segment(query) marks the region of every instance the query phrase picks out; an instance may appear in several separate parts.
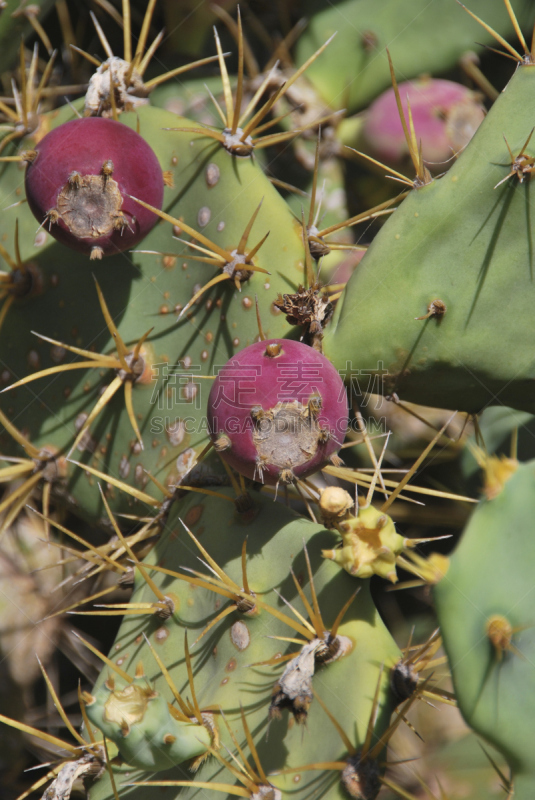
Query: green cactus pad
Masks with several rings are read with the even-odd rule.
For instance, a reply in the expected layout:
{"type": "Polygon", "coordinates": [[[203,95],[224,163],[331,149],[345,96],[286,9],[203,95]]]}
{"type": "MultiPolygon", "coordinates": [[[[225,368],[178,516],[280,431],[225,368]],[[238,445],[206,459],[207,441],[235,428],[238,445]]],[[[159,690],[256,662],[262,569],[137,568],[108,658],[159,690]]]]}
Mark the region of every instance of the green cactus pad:
{"type": "Polygon", "coordinates": [[[532,413],[535,408],[535,355],[526,343],[535,340],[535,318],[532,311],[534,273],[532,231],[535,222],[532,185],[527,174],[521,184],[516,174],[494,189],[511,170],[511,162],[503,137],[504,133],[515,156],[522,150],[533,124],[527,110],[535,99],[535,66],[520,67],[457,162],[444,177],[412,192],[385,224],[352,277],[325,338],[325,353],[351,381],[362,370],[382,375],[382,392],[426,405],[477,412],[489,404],[499,403],[532,413]],[[446,308],[444,315],[423,319],[434,300],[441,300],[446,308]]]}
{"type": "MultiPolygon", "coordinates": [[[[122,387],[91,427],[92,444],[72,456],[118,479],[161,496],[148,482],[144,469],[164,483],[180,480],[194,460],[194,448],[206,445],[205,407],[211,383],[196,376],[211,375],[237,351],[259,336],[254,302],[257,295],[264,333],[274,339],[290,330],[283,314],[271,305],[278,292],[292,292],[303,279],[303,248],[301,228],[274,187],[251,159],[232,158],[224,149],[201,136],[162,130],[187,121],[159,108],[143,107],[136,114],[123,114],[120,121],[140,130],[157,154],[163,169],[173,172],[175,187],[166,189],[164,211],[187,222],[224,249],[236,248],[255,208],[263,201],[247,242],[250,250],[268,231],[272,232],[255,257],[255,263],[271,274],[254,272],[239,293],[231,280],[217,285],[201,298],[188,315],[177,321],[175,306],[184,307],[198,287],[220,272],[217,267],[178,257],[121,253],[96,263],[54,241],[42,229],[35,247],[36,222],[26,206],[9,209],[2,216],[0,234],[7,234],[6,247],[13,249],[13,228],[18,218],[22,259],[35,261],[43,274],[44,292],[39,296],[13,304],[4,322],[0,344],[3,388],[30,372],[81,359],[33,336],[32,330],[65,344],[110,354],[115,350],[99,306],[94,279],[98,280],[111,314],[125,343],[131,348],[146,331],[152,329],[145,346],[148,361],[152,363],[154,380],[133,387],[133,406],[146,448],[141,456],[126,410],[122,387]]],[[[102,388],[114,378],[113,371],[79,369],[42,379],[1,395],[2,409],[17,427],[26,429],[33,444],[69,450],[84,414],[90,413],[102,388]]],[[[71,466],[66,495],[79,513],[97,519],[103,510],[92,477],[71,466]]],[[[138,248],[162,252],[195,253],[173,238],[173,225],[161,220],[138,248]]],[[[7,205],[20,195],[24,177],[19,163],[5,164],[2,176],[2,204],[7,205]]],[[[5,454],[21,455],[5,433],[1,447],[5,454]]],[[[115,491],[111,506],[125,510],[125,498],[115,491]]]]}
{"type": "MultiPolygon", "coordinates": [[[[345,0],[325,8],[315,15],[297,45],[297,64],[303,63],[327,37],[337,32],[336,44],[321,61],[309,68],[307,76],[330,108],[356,110],[372,100],[391,83],[385,48],[389,48],[396,68],[405,80],[426,73],[437,74],[452,68],[466,52],[480,49],[481,44],[493,44],[493,38],[452,1],[443,0],[431,4],[424,0],[408,0],[401,4],[395,0],[385,0],[379,5],[373,0],[345,0]]],[[[490,3],[486,0],[471,0],[466,6],[504,37],[510,36],[514,30],[503,2],[490,3]]],[[[519,0],[513,4],[521,27],[530,26],[532,7],[528,0],[519,0]]]]}
{"type": "MultiPolygon", "coordinates": [[[[184,567],[211,574],[198,559],[199,552],[176,517],[180,516],[227,575],[242,586],[241,553],[243,542],[247,537],[247,579],[259,602],[270,604],[291,616],[292,612],[276,597],[275,588],[306,617],[289,572],[293,569],[307,596],[311,598],[302,543],[307,543],[320,610],[327,626],[331,627],[340,610],[360,585],[360,591],[345,615],[338,634],[351,640],[351,651],[332,663],[317,666],[312,686],[358,748],[363,742],[381,666],[385,665],[376,735],[386,728],[393,705],[387,687],[387,670],[399,659],[399,652],[372,603],[367,582],[353,579],[332,563],[321,560],[321,547],[331,542],[332,534],[261,495],[253,494],[254,509],[239,515],[232,504],[221,499],[189,497],[174,510],[165,535],[145,561],[147,570],[152,563],[186,574],[184,567]]],[[[241,723],[237,723],[241,702],[265,772],[343,758],[348,753],[318,701],[312,700],[305,728],[294,723],[287,711],[269,723],[268,714],[273,687],[284,667],[250,666],[281,653],[299,651],[299,646],[267,637],[296,637],[289,626],[262,609],[255,615],[234,612],[217,623],[191,650],[195,690],[201,709],[219,704],[242,742],[241,723]]],[[[169,699],[173,698],[142,635],[146,634],[180,691],[189,696],[183,644],[185,626],[188,630],[190,646],[227,601],[214,593],[153,571],[150,576],[174,602],[175,612],[166,622],[145,616],[127,616],[123,622],[110,657],[131,675],[140,660],[152,686],[169,699]]],[[[298,773],[270,778],[275,785],[304,797],[318,779],[320,772],[298,773]]],[[[197,779],[235,782],[212,757],[200,770],[197,779]]],[[[326,772],[322,777],[329,798],[343,797],[337,772],[326,772]]],[[[106,775],[91,788],[90,800],[103,800],[112,796],[106,775]]],[[[132,602],[152,601],[155,597],[138,574],[132,602]]],[[[116,773],[116,781],[148,779],[125,766],[116,773]]],[[[186,770],[158,773],[157,779],[192,779],[186,770]]],[[[215,714],[222,742],[233,748],[220,716],[215,714]]],[[[178,796],[179,788],[159,789],[165,799],[178,796]]],[[[147,797],[139,786],[129,797],[147,797]]],[[[180,789],[188,795],[194,790],[180,789]]]]}
{"type": "Polygon", "coordinates": [[[504,754],[514,774],[515,799],[527,800],[535,795],[535,767],[532,744],[533,720],[535,716],[535,622],[533,610],[533,566],[535,562],[535,545],[532,533],[535,514],[535,461],[519,465],[493,499],[483,500],[472,516],[452,557],[448,573],[433,590],[442,634],[451,669],[459,706],[468,724],[504,754]],[[511,629],[508,637],[503,632],[507,623],[511,629]]]}
{"type": "Polygon", "coordinates": [[[92,703],[87,704],[88,719],[115,743],[123,759],[136,768],[149,771],[166,769],[203,754],[210,744],[210,737],[205,727],[175,720],[171,715],[166,702],[157,692],[150,688],[145,677],[137,677],[129,686],[113,690],[105,685],[100,688],[92,703]]]}

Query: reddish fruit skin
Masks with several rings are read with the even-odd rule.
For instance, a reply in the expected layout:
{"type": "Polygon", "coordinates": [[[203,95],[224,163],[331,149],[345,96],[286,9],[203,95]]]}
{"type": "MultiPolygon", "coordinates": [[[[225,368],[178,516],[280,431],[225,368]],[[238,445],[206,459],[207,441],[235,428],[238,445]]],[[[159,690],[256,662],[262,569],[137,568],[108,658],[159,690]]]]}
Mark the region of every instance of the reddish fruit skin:
{"type": "MultiPolygon", "coordinates": [[[[443,163],[466,145],[485,116],[485,111],[476,93],[457,83],[441,79],[422,78],[399,84],[399,92],[406,119],[408,115],[407,96],[410,103],[417,138],[422,144],[423,158],[430,162],[443,163]]],[[[394,89],[390,87],[371,104],[366,113],[363,133],[370,148],[377,157],[391,164],[400,163],[409,153],[397,107],[394,89]]]]}
{"type": "Polygon", "coordinates": [[[207,416],[210,434],[214,444],[227,437],[231,445],[220,452],[221,457],[232,467],[245,476],[272,485],[281,480],[281,470],[291,469],[295,478],[306,477],[327,464],[331,456],[338,451],[344,439],[348,422],[348,408],[346,392],[342,379],[332,364],[322,355],[307,345],[291,340],[268,340],[252,344],[230,359],[220,371],[212,386],[208,402],[207,416]],[[321,407],[314,415],[319,427],[331,434],[327,439],[318,443],[316,452],[299,464],[286,461],[291,445],[278,448],[278,463],[264,462],[260,470],[258,463],[258,450],[253,439],[253,431],[258,429],[251,415],[251,408],[261,407],[269,423],[269,413],[279,402],[291,404],[294,400],[306,409],[311,398],[321,396],[321,407]],[[282,349],[280,355],[274,358],[266,355],[266,347],[279,344],[282,349]]]}
{"type": "Polygon", "coordinates": [[[51,131],[36,145],[37,157],[27,167],[25,181],[26,194],[29,205],[36,218],[57,240],[74,249],[90,254],[94,248],[101,248],[103,255],[121,252],[134,246],[151,230],[158,220],[158,216],[145,209],[126,195],[133,195],[158,208],[162,207],[164,182],[161,168],[155,153],[145,140],[128,126],[110,119],[89,117],[70,121],[51,131]],[[99,236],[76,236],[60,217],[56,222],[46,220],[50,210],[56,208],[59,194],[68,183],[72,174],[103,176],[102,167],[109,159],[114,165],[110,176],[117,183],[122,200],[120,208],[127,225],[99,236]]]}

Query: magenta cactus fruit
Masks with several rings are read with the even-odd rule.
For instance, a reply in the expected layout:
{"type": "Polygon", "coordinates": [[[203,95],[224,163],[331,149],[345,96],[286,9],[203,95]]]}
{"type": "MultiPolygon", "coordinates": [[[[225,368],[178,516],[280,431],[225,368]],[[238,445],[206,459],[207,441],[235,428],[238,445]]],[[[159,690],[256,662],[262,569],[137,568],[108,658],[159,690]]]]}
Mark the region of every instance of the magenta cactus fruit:
{"type": "MultiPolygon", "coordinates": [[[[440,79],[422,78],[399,84],[399,92],[406,119],[408,110],[407,97],[410,105],[417,137],[421,142],[423,158],[428,162],[443,163],[461,150],[470,140],[486,114],[478,94],[455,82],[440,79]]],[[[390,88],[373,102],[366,113],[363,133],[369,147],[378,158],[390,164],[400,163],[408,154],[408,148],[398,111],[394,89],[390,88]]]]}
{"type": "Polygon", "coordinates": [[[254,343],[229,360],[219,373],[212,387],[208,402],[208,425],[214,446],[226,463],[245,476],[268,484],[289,483],[313,473],[331,461],[338,462],[336,455],[344,438],[348,422],[348,408],[345,387],[336,369],[323,355],[307,345],[291,340],[268,340],[254,343]]]}
{"type": "Polygon", "coordinates": [[[146,141],[128,126],[110,119],[90,117],[68,122],[51,131],[34,147],[37,154],[27,168],[25,186],[28,203],[37,220],[48,229],[57,240],[70,247],[88,253],[92,259],[123,251],[137,244],[152,228],[159,219],[155,214],[145,209],[128,196],[133,195],[158,208],[162,207],[164,182],[163,174],[156,155],[146,141]]]}

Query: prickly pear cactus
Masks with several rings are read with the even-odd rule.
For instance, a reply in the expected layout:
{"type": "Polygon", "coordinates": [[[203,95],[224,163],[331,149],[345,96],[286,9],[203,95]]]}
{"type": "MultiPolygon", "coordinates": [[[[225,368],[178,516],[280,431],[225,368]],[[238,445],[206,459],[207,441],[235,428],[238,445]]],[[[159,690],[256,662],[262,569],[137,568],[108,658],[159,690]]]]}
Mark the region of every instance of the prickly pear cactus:
{"type": "MultiPolygon", "coordinates": [[[[313,66],[309,75],[325,102],[331,107],[357,109],[368,103],[390,84],[387,60],[384,53],[386,47],[390,48],[395,62],[406,79],[430,72],[436,74],[448,68],[468,50],[472,51],[493,40],[488,31],[478,28],[474,22],[463,16],[461,8],[450,3],[442,3],[430,6],[423,0],[414,0],[401,6],[392,0],[378,8],[372,0],[344,0],[344,2],[325,8],[316,15],[298,44],[298,62],[305,61],[325,38],[336,31],[339,38],[336,56],[326,63],[313,66]]],[[[483,18],[488,25],[506,37],[512,33],[511,20],[504,6],[498,3],[490,6],[483,0],[474,0],[469,8],[483,18]]],[[[529,3],[519,2],[515,4],[515,11],[522,25],[530,21],[529,3]]]]}
{"type": "MultiPolygon", "coordinates": [[[[4,347],[4,387],[23,377],[18,364],[29,365],[34,372],[57,368],[52,375],[3,393],[3,411],[20,428],[25,428],[35,447],[51,446],[68,452],[75,443],[72,458],[90,464],[99,471],[114,474],[137,488],[153,493],[143,470],[148,470],[163,484],[178,480],[192,465],[195,450],[208,442],[207,428],[202,423],[210,386],[201,376],[209,376],[240,348],[252,342],[259,332],[254,308],[256,296],[267,335],[276,336],[288,330],[283,315],[271,306],[278,292],[285,292],[303,278],[304,258],[300,230],[278,193],[251,159],[236,159],[196,134],[189,137],[161,129],[185,121],[160,109],[144,106],[135,114],[122,114],[120,124],[138,127],[154,149],[162,168],[173,175],[174,188],[165,188],[164,209],[176,221],[175,234],[182,239],[181,224],[194,226],[213,241],[212,264],[186,260],[189,254],[198,252],[173,239],[173,224],[159,224],[142,242],[149,254],[133,253],[112,255],[90,264],[87,256],[68,250],[66,260],[57,255],[66,251],[48,235],[46,224],[35,237],[36,222],[26,207],[9,209],[4,226],[19,224],[21,261],[34,264],[41,278],[41,293],[11,307],[0,348],[4,347]],[[194,303],[189,313],[178,319],[177,315],[207,281],[222,274],[222,253],[237,250],[248,225],[261,203],[243,248],[247,254],[271,231],[254,259],[256,272],[249,273],[238,291],[231,278],[194,303]],[[79,435],[105,387],[116,381],[123,364],[110,360],[115,334],[121,337],[127,355],[150,329],[151,333],[140,351],[144,365],[138,376],[126,376],[84,437],[79,435]],[[99,286],[117,334],[107,325],[95,283],[99,286]],[[134,424],[130,421],[124,398],[127,388],[132,397],[134,424]],[[95,359],[95,369],[87,369],[88,359],[95,359]],[[50,316],[51,306],[59,312],[50,316]],[[86,369],[74,367],[80,361],[86,369]]],[[[97,519],[103,511],[91,477],[71,467],[63,485],[70,503],[97,519]]],[[[10,164],[3,172],[4,203],[23,179],[18,164],[10,164]]],[[[106,155],[94,167],[98,174],[106,155]]]]}
{"type": "MultiPolygon", "coordinates": [[[[112,660],[132,678],[140,662],[150,686],[171,702],[174,697],[156,658],[165,665],[171,682],[185,697],[193,698],[193,686],[200,711],[221,708],[241,743],[244,739],[240,719],[241,703],[265,773],[340,758],[345,748],[311,688],[328,706],[357,749],[363,745],[381,665],[385,664],[375,738],[387,729],[392,700],[388,698],[388,669],[399,659],[399,651],[377,614],[365,583],[353,580],[333,564],[321,559],[320,547],[333,537],[323,528],[257,494],[251,495],[251,509],[238,513],[228,491],[225,498],[188,498],[181,506],[180,515],[173,513],[162,538],[142,566],[158,588],[175,606],[168,619],[125,617],[112,652],[112,660]],[[326,652],[307,657],[307,651],[320,645],[297,585],[311,604],[314,590],[325,629],[321,636],[326,652]],[[345,704],[336,687],[354,676],[368,690],[356,692],[354,705],[345,704]],[[182,643],[186,628],[194,678],[190,687],[182,643]],[[336,646],[328,640],[340,612],[351,601],[335,634],[336,646]],[[210,584],[210,571],[199,562],[199,557],[219,573],[217,583],[210,584]],[[292,697],[291,680],[282,677],[293,669],[295,691],[292,697]],[[310,558],[313,581],[309,579],[305,549],[310,558]],[[219,588],[235,596],[231,599],[214,591],[219,588]],[[288,638],[302,640],[302,645],[286,643],[288,638]],[[245,544],[247,553],[244,574],[242,554],[245,544]],[[163,572],[150,570],[156,564],[163,572]],[[295,658],[289,661],[286,654],[293,653],[295,658]],[[183,527],[187,525],[195,539],[183,527]]],[[[132,725],[132,731],[123,737],[119,721],[115,734],[108,733],[122,755],[130,737],[168,733],[162,720],[151,732],[148,715],[132,725]]],[[[300,793],[308,791],[309,775],[297,772],[285,777],[270,778],[274,785],[300,793]]],[[[199,769],[198,780],[233,782],[231,774],[221,775],[221,764],[214,757],[199,769]]],[[[153,603],[157,598],[138,572],[132,603],[153,603]]],[[[185,780],[188,771],[176,770],[155,775],[154,780],[185,780]]],[[[113,797],[106,780],[96,783],[91,798],[113,797]]],[[[218,735],[227,747],[233,745],[222,718],[216,712],[218,735]]],[[[148,777],[133,772],[125,765],[116,780],[144,780],[148,777]]],[[[168,787],[163,796],[174,797],[180,789],[168,787]]],[[[148,789],[138,787],[133,796],[144,796],[148,789]]],[[[88,714],[96,723],[96,713],[88,703],[88,714]]],[[[330,793],[341,795],[337,780],[330,793]]],[[[190,740],[200,742],[193,725],[190,740]]],[[[94,707],[100,704],[101,688],[96,693],[94,707]]],[[[125,682],[115,675],[116,686],[125,682]]]]}
{"type": "Polygon", "coordinates": [[[531,187],[517,167],[531,129],[529,121],[516,111],[535,92],[534,65],[520,66],[476,133],[443,180],[433,180],[414,190],[377,236],[349,284],[326,335],[325,352],[351,381],[351,370],[382,371],[384,392],[409,400],[475,413],[496,402],[531,412],[535,410],[534,390],[535,361],[523,342],[535,334],[529,307],[532,287],[531,246],[532,209],[527,197],[531,187]],[[512,301],[525,326],[512,326],[506,294],[512,301]],[[513,279],[510,271],[513,261],[519,268],[513,279]]]}
{"type": "Polygon", "coordinates": [[[40,8],[14,9],[0,1],[0,63],[15,29],[28,37],[2,81],[14,96],[0,100],[0,363],[0,577],[14,592],[4,592],[7,618],[11,602],[34,624],[38,665],[17,672],[15,654],[26,634],[0,625],[0,654],[8,654],[13,693],[0,718],[39,751],[47,771],[33,783],[6,770],[9,797],[66,800],[80,790],[90,800],[177,798],[215,792],[258,800],[317,797],[383,800],[467,796],[467,786],[433,772],[426,737],[450,753],[464,723],[497,750],[485,771],[477,760],[477,792],[488,783],[490,797],[531,798],[535,781],[531,745],[533,685],[530,586],[534,467],[517,459],[530,448],[535,400],[531,184],[535,161],[531,121],[535,56],[522,35],[528,3],[474,4],[470,10],[412,0],[388,12],[367,0],[236,8],[231,1],[191,11],[164,0],[99,2],[90,11],[74,0],[56,2],[59,29],[45,1],[40,8]],[[518,66],[511,78],[493,50],[481,65],[502,82],[496,91],[467,49],[477,39],[496,42],[518,66]],[[468,98],[475,112],[460,144],[448,112],[468,98]],[[427,127],[441,144],[437,164],[428,163],[427,127]],[[61,648],[82,671],[82,684],[57,656],[61,648]],[[183,29],[153,37],[152,27],[178,20],[183,29]],[[384,189],[384,174],[403,184],[402,194],[384,189]],[[47,688],[47,713],[30,706],[47,688]],[[422,699],[433,711],[432,723],[421,722],[422,699]],[[211,43],[206,36],[210,14],[219,20],[211,43]],[[36,562],[58,581],[35,579],[36,562]],[[485,498],[478,491],[479,466],[486,472],[485,498]],[[511,436],[510,456],[500,451],[505,436],[511,436]]]}
{"type": "Polygon", "coordinates": [[[446,577],[435,587],[434,594],[445,647],[451,665],[456,694],[462,713],[472,727],[505,755],[513,773],[515,798],[532,797],[535,778],[532,753],[528,743],[535,679],[533,656],[535,644],[530,604],[525,602],[532,589],[532,529],[535,476],[535,462],[523,463],[493,458],[487,463],[486,496],[470,520],[459,546],[451,558],[446,577]],[[464,620],[463,626],[457,625],[460,618],[464,620]]]}

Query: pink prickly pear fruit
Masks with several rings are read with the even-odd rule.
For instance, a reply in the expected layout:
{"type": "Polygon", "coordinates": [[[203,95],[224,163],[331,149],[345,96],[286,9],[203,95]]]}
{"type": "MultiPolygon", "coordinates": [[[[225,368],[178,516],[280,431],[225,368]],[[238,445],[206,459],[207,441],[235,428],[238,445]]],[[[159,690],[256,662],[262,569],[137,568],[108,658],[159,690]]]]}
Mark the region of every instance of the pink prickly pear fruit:
{"type": "Polygon", "coordinates": [[[343,381],[333,365],[321,354],[312,348],[296,341],[275,339],[252,344],[230,359],[220,371],[210,391],[207,413],[210,434],[215,447],[225,462],[246,477],[269,484],[288,483],[311,474],[329,463],[341,463],[336,454],[342,444],[348,424],[348,404],[343,381]]]}
{"type": "MultiPolygon", "coordinates": [[[[485,110],[480,101],[480,95],[457,83],[445,80],[426,77],[399,84],[399,92],[406,119],[408,120],[408,96],[417,140],[422,143],[422,153],[425,161],[443,164],[468,143],[485,116],[485,110]]],[[[409,153],[397,107],[394,89],[390,88],[377,98],[367,110],[362,132],[369,148],[376,157],[393,165],[402,162],[409,153]]]]}
{"type": "Polygon", "coordinates": [[[128,126],[110,119],[89,117],[67,122],[48,133],[35,147],[37,154],[26,170],[25,185],[28,203],[37,220],[59,241],[72,248],[87,253],[93,259],[129,249],[143,239],[158,221],[157,215],[145,209],[127,196],[133,195],[158,208],[162,208],[164,181],[162,170],[155,154],[147,142],[128,126]]]}

